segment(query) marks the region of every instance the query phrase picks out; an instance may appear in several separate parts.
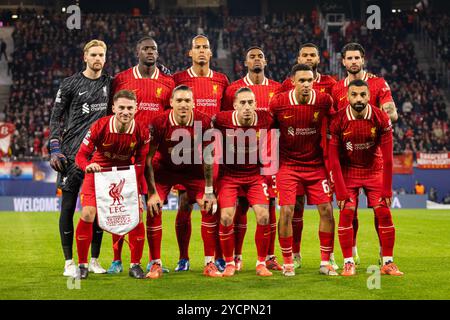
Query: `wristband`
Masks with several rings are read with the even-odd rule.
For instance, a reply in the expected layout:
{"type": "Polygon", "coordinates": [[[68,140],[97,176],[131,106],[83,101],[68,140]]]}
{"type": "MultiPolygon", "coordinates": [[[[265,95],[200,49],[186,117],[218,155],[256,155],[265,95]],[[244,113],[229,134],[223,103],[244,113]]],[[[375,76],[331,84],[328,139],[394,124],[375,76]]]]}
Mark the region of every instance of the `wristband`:
{"type": "Polygon", "coordinates": [[[205,188],[204,193],[207,194],[212,194],[213,192],[213,186],[205,186],[205,188]]]}

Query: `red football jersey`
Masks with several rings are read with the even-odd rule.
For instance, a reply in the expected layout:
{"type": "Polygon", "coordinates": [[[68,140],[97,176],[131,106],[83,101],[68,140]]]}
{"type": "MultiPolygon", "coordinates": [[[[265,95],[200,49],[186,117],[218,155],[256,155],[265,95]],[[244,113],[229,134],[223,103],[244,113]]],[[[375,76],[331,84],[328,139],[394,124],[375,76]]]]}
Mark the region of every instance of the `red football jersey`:
{"type": "MultiPolygon", "coordinates": [[[[393,100],[390,88],[386,81],[382,78],[373,76],[369,76],[369,75],[365,70],[362,79],[368,83],[370,94],[370,99],[369,103],[377,108],[381,108],[384,103],[388,102],[392,102],[393,100]]],[[[348,106],[348,85],[350,81],[348,77],[346,77],[335,84],[332,91],[332,96],[334,103],[333,107],[335,111],[342,109],[348,106]]]]}
{"type": "Polygon", "coordinates": [[[392,140],[392,127],[391,122],[387,114],[378,108],[368,105],[368,111],[363,119],[356,119],[351,112],[351,107],[349,104],[346,108],[342,109],[334,116],[330,126],[330,130],[331,138],[330,143],[339,147],[341,158],[340,160],[342,172],[345,177],[364,178],[372,177],[376,171],[381,171],[383,167],[383,158],[379,146],[380,146],[392,140]]]}
{"type": "MultiPolygon", "coordinates": [[[[332,94],[332,89],[333,87],[337,82],[333,77],[329,75],[325,75],[318,73],[317,74],[315,81],[314,79],[313,85],[313,89],[323,93],[332,94]]],[[[294,89],[295,86],[293,84],[290,77],[287,77],[283,82],[276,94],[288,91],[294,89]]]]}
{"type": "Polygon", "coordinates": [[[143,78],[138,69],[138,65],[117,74],[113,81],[111,90],[113,95],[119,90],[126,89],[134,91],[137,98],[137,112],[135,116],[136,121],[140,122],[147,126],[148,126],[154,117],[164,112],[165,108],[170,108],[170,99],[172,91],[175,86],[174,81],[171,76],[166,75],[156,68],[154,74],[149,78],[143,78]]]}
{"type": "MultiPolygon", "coordinates": [[[[202,146],[211,143],[207,141],[203,143],[198,142],[202,138],[205,131],[211,128],[211,117],[195,110],[192,111],[189,121],[186,125],[179,125],[176,120],[173,114],[173,110],[167,110],[165,113],[154,118],[150,127],[151,141],[152,145],[157,145],[157,151],[153,159],[153,166],[155,170],[162,169],[198,178],[204,178],[202,155],[202,146]],[[172,156],[172,151],[174,147],[179,148],[181,143],[186,147],[182,148],[182,153],[186,159],[186,163],[174,163],[172,156]],[[184,153],[190,153],[189,157],[184,153]],[[171,140],[173,135],[175,141],[171,140]],[[202,137],[198,137],[201,133],[202,137]]],[[[182,157],[181,152],[175,152],[175,155],[182,157]]]]}
{"type": "Polygon", "coordinates": [[[270,129],[273,123],[273,119],[271,115],[268,111],[260,110],[256,110],[254,122],[249,126],[241,126],[238,121],[237,115],[237,111],[223,111],[214,116],[212,120],[213,126],[222,133],[223,159],[223,164],[220,165],[220,175],[224,174],[237,177],[247,177],[261,174],[260,169],[261,165],[259,147],[267,148],[267,141],[259,141],[264,137],[269,140],[270,133],[270,129]],[[249,135],[239,143],[238,135],[241,133],[249,135]],[[266,129],[266,135],[260,133],[262,129],[266,129]]]}
{"type": "Polygon", "coordinates": [[[280,130],[280,139],[279,143],[280,157],[280,166],[283,165],[291,166],[300,171],[311,171],[319,167],[324,165],[322,144],[326,141],[326,124],[331,112],[332,104],[332,99],[330,95],[312,90],[312,94],[309,100],[306,104],[301,104],[297,101],[294,89],[275,96],[270,103],[270,109],[280,130]]]}
{"type": "Polygon", "coordinates": [[[173,77],[176,85],[187,85],[192,89],[194,97],[196,110],[200,111],[207,115],[211,116],[217,113],[221,110],[222,101],[226,88],[229,83],[228,79],[225,74],[211,70],[209,72],[207,76],[197,76],[192,67],[184,71],[176,73],[173,77]]]}
{"type": "Polygon", "coordinates": [[[119,133],[114,123],[115,119],[114,115],[100,118],[93,124],[83,140],[75,160],[77,165],[84,171],[90,163],[97,163],[102,167],[125,166],[135,164],[141,193],[145,193],[146,184],[143,176],[146,156],[149,150],[150,133],[147,127],[134,120],[133,119],[130,127],[126,133],[119,133]],[[89,160],[91,154],[92,158],[89,160]]]}
{"type": "Polygon", "coordinates": [[[248,74],[244,78],[237,80],[230,84],[226,90],[222,110],[234,110],[233,103],[234,99],[234,95],[237,90],[242,87],[248,87],[252,90],[255,95],[256,100],[257,104],[257,109],[267,110],[269,107],[269,103],[271,99],[277,91],[281,86],[281,84],[271,79],[265,78],[261,84],[254,84],[251,80],[248,74]]]}

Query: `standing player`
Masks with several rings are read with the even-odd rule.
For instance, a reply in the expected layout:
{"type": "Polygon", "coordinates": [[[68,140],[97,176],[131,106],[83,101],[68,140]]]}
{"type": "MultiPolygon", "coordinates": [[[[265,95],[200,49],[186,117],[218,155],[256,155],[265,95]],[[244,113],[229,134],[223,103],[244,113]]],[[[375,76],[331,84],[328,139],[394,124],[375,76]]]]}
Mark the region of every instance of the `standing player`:
{"type": "Polygon", "coordinates": [[[319,235],[321,256],[320,273],[327,275],[338,275],[329,261],[334,244],[334,221],[331,200],[332,194],[328,185],[326,170],[324,164],[323,147],[326,142],[327,117],[328,119],[332,106],[332,99],[328,94],[318,92],[312,88],[314,76],[311,68],[307,65],[300,64],[293,67],[292,73],[296,89],[275,96],[270,103],[270,109],[280,129],[280,167],[277,175],[279,202],[281,208],[278,226],[280,244],[283,255],[283,275],[288,276],[295,276],[292,252],[292,221],[296,199],[296,192],[299,184],[303,187],[309,204],[316,204],[320,215],[319,235]]]}
{"type": "MultiPolygon", "coordinates": [[[[195,101],[194,102],[195,109],[210,116],[214,115],[222,109],[222,100],[225,90],[229,83],[225,74],[211,70],[210,67],[210,61],[212,57],[212,53],[209,41],[207,37],[203,35],[198,35],[192,39],[191,48],[188,55],[192,58],[192,66],[187,70],[174,74],[175,86],[185,85],[191,88],[193,92],[195,101]]],[[[191,217],[192,207],[189,203],[186,192],[181,188],[177,188],[179,191],[179,207],[176,219],[176,232],[180,253],[179,261],[175,270],[178,271],[185,271],[189,270],[189,256],[188,251],[191,233],[191,217]]],[[[216,250],[216,262],[221,271],[223,271],[225,263],[221,256],[220,242],[217,233],[216,250]]],[[[214,169],[215,176],[217,174],[217,165],[214,169]]]]}
{"type": "MultiPolygon", "coordinates": [[[[331,95],[333,86],[335,85],[336,81],[332,76],[319,73],[317,69],[320,62],[320,54],[319,49],[314,43],[304,43],[300,48],[297,59],[298,64],[305,64],[311,67],[313,71],[314,80],[313,83],[313,89],[317,90],[317,91],[326,93],[331,95]]],[[[301,268],[301,242],[303,227],[304,199],[304,191],[300,187],[297,192],[297,196],[292,223],[293,231],[293,246],[294,264],[295,268],[301,268]]],[[[278,92],[285,92],[294,89],[294,84],[291,76],[286,78],[278,92]]],[[[334,253],[332,253],[330,261],[336,270],[338,267],[334,260],[334,253]]]]}
{"type": "MultiPolygon", "coordinates": [[[[81,217],[77,226],[76,235],[80,277],[85,280],[88,276],[86,265],[89,247],[92,239],[92,225],[97,216],[96,201],[94,178],[94,173],[99,172],[106,167],[128,166],[132,164],[136,165],[136,172],[138,187],[140,194],[145,187],[144,180],[144,167],[150,139],[149,131],[145,126],[133,119],[136,112],[136,96],[131,90],[120,90],[113,96],[113,116],[103,117],[93,124],[83,141],[76,158],[76,165],[86,173],[81,192],[82,210],[81,217]]],[[[140,265],[145,239],[145,231],[140,211],[140,222],[129,234],[131,261],[129,272],[129,276],[140,279],[144,278],[144,273],[140,265]]]]}
{"type": "Polygon", "coordinates": [[[330,127],[331,136],[330,147],[330,160],[335,181],[336,196],[340,210],[340,216],[338,232],[344,259],[344,270],[342,275],[349,276],[356,274],[355,262],[352,253],[353,229],[352,223],[360,188],[363,188],[368,199],[368,206],[373,208],[374,212],[378,219],[380,232],[383,265],[380,273],[398,276],[403,274],[393,262],[393,250],[395,239],[395,231],[390,210],[392,191],[393,143],[391,122],[386,113],[368,103],[370,99],[369,85],[364,80],[353,80],[348,85],[348,100],[350,104],[336,114],[330,127]]]}
{"type": "Polygon", "coordinates": [[[162,201],[165,201],[172,187],[179,184],[185,188],[190,204],[197,202],[200,206],[202,215],[201,232],[204,245],[205,265],[203,275],[213,277],[219,277],[223,275],[217,270],[214,260],[214,256],[216,236],[216,223],[217,219],[210,209],[216,202],[213,190],[213,177],[212,162],[209,157],[201,161],[199,154],[202,150],[202,145],[198,141],[197,133],[203,135],[211,126],[210,117],[194,109],[194,99],[192,91],[189,87],[182,85],[174,88],[170,102],[172,109],[153,119],[151,130],[152,139],[146,163],[146,179],[148,187],[148,199],[147,204],[150,214],[148,225],[149,244],[152,258],[152,265],[147,277],[154,279],[162,276],[161,250],[162,228],[162,201]]]}
{"type": "MultiPolygon", "coordinates": [[[[274,94],[282,86],[277,82],[265,77],[264,70],[267,64],[263,50],[258,47],[250,47],[247,52],[244,62],[248,72],[244,78],[235,81],[228,86],[225,95],[223,107],[224,110],[234,110],[233,104],[235,97],[235,93],[242,87],[249,87],[255,95],[257,109],[264,110],[268,109],[270,100],[274,94]]],[[[234,219],[235,245],[234,252],[236,269],[240,271],[242,267],[242,248],[247,226],[247,213],[249,204],[242,190],[239,194],[234,219]]],[[[274,270],[282,270],[281,265],[279,265],[274,254],[275,241],[276,235],[276,205],[275,201],[276,195],[276,186],[275,175],[264,176],[266,188],[269,198],[269,215],[271,230],[269,248],[266,263],[267,268],[274,270]]]]}
{"type": "Polygon", "coordinates": [[[269,112],[262,110],[256,110],[257,105],[254,93],[249,87],[242,87],[235,92],[234,111],[226,111],[218,113],[213,120],[214,127],[220,130],[223,138],[224,160],[219,169],[218,199],[221,212],[219,235],[226,263],[226,267],[223,273],[224,277],[233,276],[237,268],[233,254],[235,250],[233,221],[236,210],[236,202],[238,194],[242,189],[255,213],[257,222],[255,241],[257,249],[257,258],[256,273],[260,276],[271,276],[272,274],[266,267],[266,258],[268,253],[270,237],[269,201],[264,191],[265,179],[261,174],[261,168],[257,161],[259,154],[261,128],[267,132],[271,128],[273,120],[269,112]],[[230,131],[233,141],[229,142],[230,131]]]}
{"type": "MultiPolygon", "coordinates": [[[[98,40],[92,40],[84,46],[84,60],[87,69],[63,80],[57,94],[50,121],[50,129],[49,150],[51,155],[50,164],[52,168],[58,172],[58,186],[62,191],[61,213],[59,223],[60,235],[65,261],[64,276],[76,277],[77,267],[73,260],[73,217],[80,188],[85,174],[75,164],[75,157],[83,139],[92,123],[105,115],[107,110],[111,80],[110,76],[102,73],[105,62],[107,48],[105,42],[98,40]]],[[[95,221],[93,226],[94,232],[92,243],[91,260],[89,264],[89,271],[96,273],[103,273],[107,271],[102,268],[98,261],[103,232],[95,221]]]]}
{"type": "MultiPolygon", "coordinates": [[[[138,65],[121,72],[114,78],[112,85],[112,94],[124,89],[131,90],[136,94],[137,102],[137,110],[135,120],[146,127],[148,127],[154,117],[164,112],[169,105],[169,101],[171,93],[174,87],[174,82],[172,78],[160,71],[157,66],[158,52],[157,44],[153,38],[149,37],[144,37],[139,39],[136,45],[136,53],[138,60],[138,65]]],[[[118,235],[112,235],[113,243],[114,259],[107,273],[117,273],[122,271],[121,254],[124,238],[118,235]]]]}
{"type": "MultiPolygon", "coordinates": [[[[352,81],[358,79],[367,81],[370,92],[370,104],[375,107],[384,110],[389,116],[392,122],[396,121],[398,117],[395,104],[392,98],[390,87],[383,78],[373,76],[363,69],[365,61],[365,50],[359,43],[349,43],[342,48],[342,63],[347,72],[347,77],[341,80],[333,87],[332,94],[335,111],[339,110],[348,106],[348,84],[352,81]]],[[[357,264],[361,263],[358,253],[356,243],[356,237],[358,229],[357,209],[354,215],[353,229],[354,227],[354,237],[353,254],[357,264]]],[[[375,226],[378,235],[378,223],[375,215],[375,226]]],[[[379,235],[380,245],[382,240],[379,235]]]]}

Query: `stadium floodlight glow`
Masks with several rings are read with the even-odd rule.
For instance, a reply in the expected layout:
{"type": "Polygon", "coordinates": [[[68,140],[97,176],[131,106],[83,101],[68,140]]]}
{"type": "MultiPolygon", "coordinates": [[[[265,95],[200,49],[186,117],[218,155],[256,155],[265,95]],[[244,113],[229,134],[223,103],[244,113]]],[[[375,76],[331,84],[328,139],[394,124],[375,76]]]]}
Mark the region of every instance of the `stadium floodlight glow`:
{"type": "Polygon", "coordinates": [[[396,13],[396,9],[392,9],[392,13],[396,13]]]}
{"type": "Polygon", "coordinates": [[[62,7],[62,12],[66,12],[66,8],[64,7],[62,7]]]}
{"type": "Polygon", "coordinates": [[[397,12],[400,13],[401,11],[401,9],[398,9],[397,12]]]}
{"type": "Polygon", "coordinates": [[[14,14],[13,16],[12,14],[12,19],[18,19],[18,15],[14,14]]]}

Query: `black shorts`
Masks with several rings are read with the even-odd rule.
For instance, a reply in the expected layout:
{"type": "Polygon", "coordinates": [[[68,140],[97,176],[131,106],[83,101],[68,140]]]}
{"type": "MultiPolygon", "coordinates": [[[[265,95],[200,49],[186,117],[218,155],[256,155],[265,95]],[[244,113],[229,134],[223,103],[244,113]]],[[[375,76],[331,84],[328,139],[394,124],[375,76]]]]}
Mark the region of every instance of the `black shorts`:
{"type": "Polygon", "coordinates": [[[58,173],[57,186],[59,188],[63,191],[78,193],[81,187],[84,177],[84,173],[75,163],[73,159],[67,159],[68,164],[66,169],[63,173],[58,173]]]}

